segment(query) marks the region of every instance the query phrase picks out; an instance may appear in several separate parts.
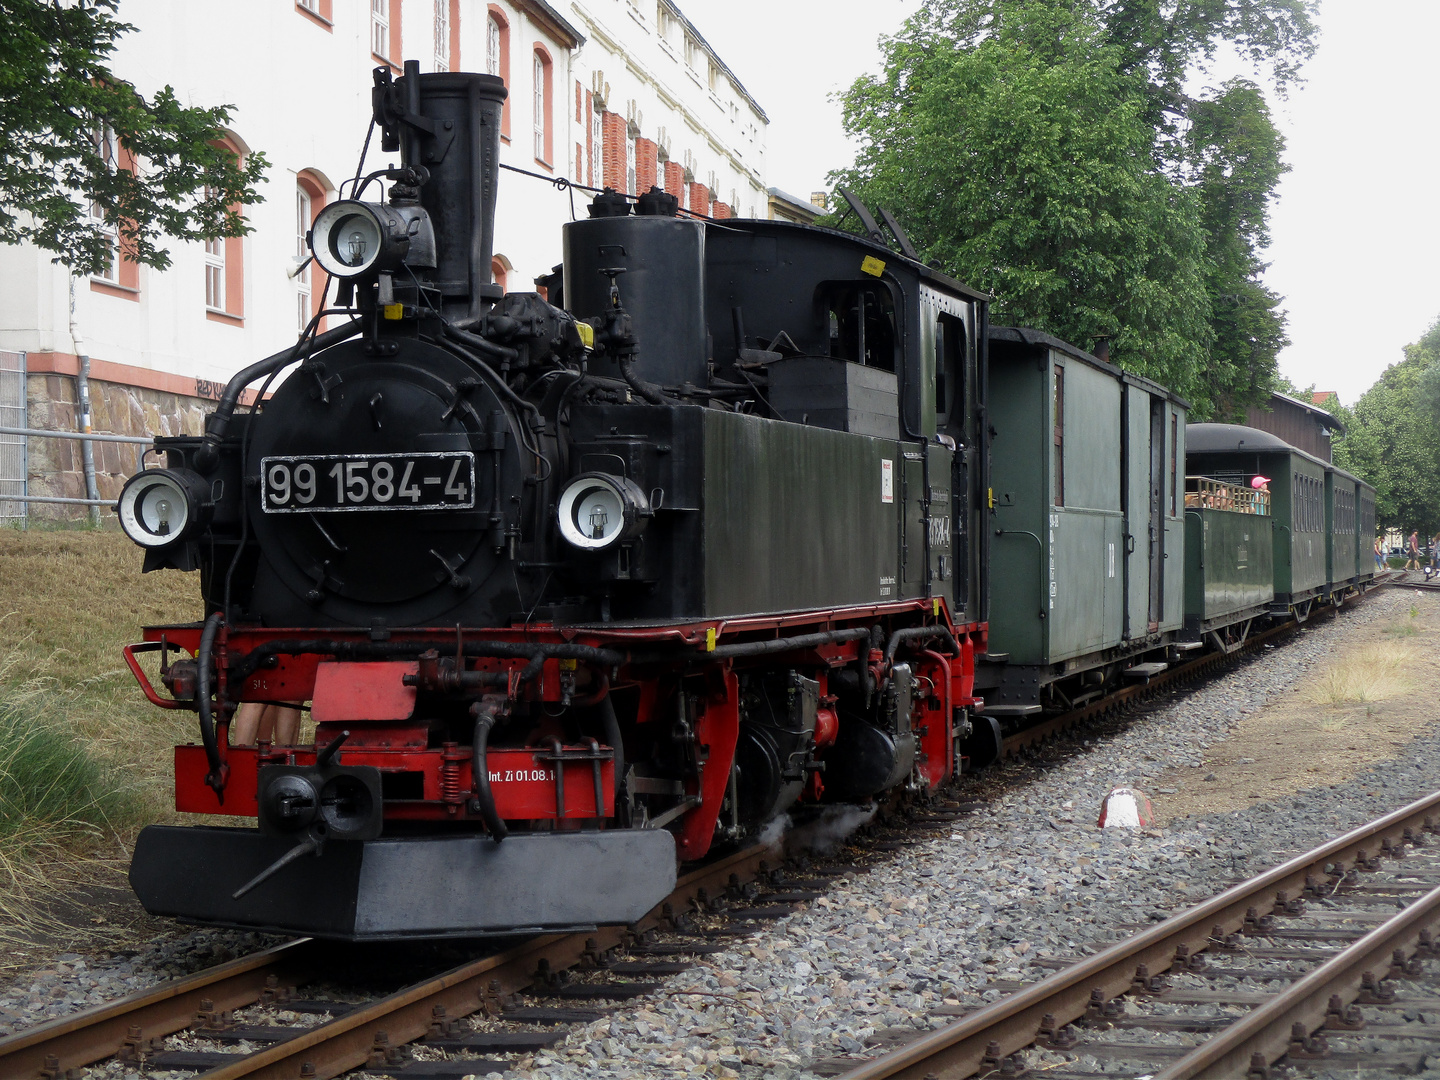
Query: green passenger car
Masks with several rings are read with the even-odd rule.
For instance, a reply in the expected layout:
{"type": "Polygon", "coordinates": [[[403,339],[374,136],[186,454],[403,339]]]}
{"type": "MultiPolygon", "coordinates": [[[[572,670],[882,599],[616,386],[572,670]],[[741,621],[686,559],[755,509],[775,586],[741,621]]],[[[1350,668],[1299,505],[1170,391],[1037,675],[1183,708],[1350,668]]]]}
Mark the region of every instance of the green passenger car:
{"type": "Polygon", "coordinates": [[[1188,472],[1247,488],[1257,476],[1264,477],[1271,494],[1271,511],[1273,518],[1274,614],[1294,613],[1305,618],[1314,602],[1329,595],[1325,490],[1327,463],[1295,448],[1273,434],[1243,425],[1215,424],[1193,424],[1188,431],[1188,472]]]}
{"type": "Polygon", "coordinates": [[[1034,715],[1050,704],[1071,704],[1113,682],[1140,656],[1162,645],[1183,622],[1183,474],[1187,404],[1159,385],[1131,375],[1062,341],[1032,330],[991,328],[989,358],[989,425],[992,431],[990,549],[990,654],[976,672],[988,715],[1002,719],[1034,715]]]}
{"type": "Polygon", "coordinates": [[[1364,589],[1374,577],[1373,540],[1375,534],[1374,489],[1357,477],[1340,468],[1332,466],[1327,468],[1325,494],[1326,506],[1328,587],[1327,596],[1333,602],[1339,602],[1355,591],[1364,589]]]}
{"type": "Polygon", "coordinates": [[[1185,636],[1198,641],[1210,634],[1212,642],[1225,648],[1247,637],[1250,620],[1267,614],[1274,598],[1274,524],[1269,493],[1197,476],[1187,477],[1186,504],[1186,597],[1185,636]]]}

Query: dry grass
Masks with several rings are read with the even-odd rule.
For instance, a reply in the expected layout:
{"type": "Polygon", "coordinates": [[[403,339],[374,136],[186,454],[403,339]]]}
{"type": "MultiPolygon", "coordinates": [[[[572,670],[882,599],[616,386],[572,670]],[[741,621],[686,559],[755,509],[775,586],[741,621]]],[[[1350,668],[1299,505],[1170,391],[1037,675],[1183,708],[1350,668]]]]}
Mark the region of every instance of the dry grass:
{"type": "MultiPolygon", "coordinates": [[[[34,768],[17,755],[19,745],[49,761],[75,784],[69,791],[55,781],[32,785],[0,812],[0,927],[43,932],[49,918],[45,898],[60,883],[116,881],[138,825],[174,817],[170,746],[195,739],[193,714],[158,710],[146,701],[121,658],[121,646],[139,639],[144,624],[194,620],[200,615],[199,576],[166,571],[141,576],[139,550],[118,532],[17,530],[0,530],[0,712],[9,716],[6,745],[0,748],[0,769],[30,777],[34,768]]],[[[0,951],[12,944],[12,935],[0,930],[0,951]]]]}
{"type": "Polygon", "coordinates": [[[64,724],[91,744],[101,757],[130,770],[138,796],[160,814],[170,802],[170,744],[193,739],[191,714],[158,710],[146,701],[123,662],[121,646],[139,640],[142,625],[195,620],[201,613],[198,575],[166,571],[140,575],[141,552],[122,535],[112,532],[53,532],[0,530],[0,660],[0,684],[15,688],[22,683],[45,699],[48,713],[62,708],[64,724]]]}
{"type": "Polygon", "coordinates": [[[1392,643],[1367,645],[1344,655],[1319,675],[1312,691],[1311,700],[1319,705],[1338,706],[1375,703],[1404,694],[1415,688],[1407,669],[1415,660],[1417,651],[1414,646],[1392,643]]]}

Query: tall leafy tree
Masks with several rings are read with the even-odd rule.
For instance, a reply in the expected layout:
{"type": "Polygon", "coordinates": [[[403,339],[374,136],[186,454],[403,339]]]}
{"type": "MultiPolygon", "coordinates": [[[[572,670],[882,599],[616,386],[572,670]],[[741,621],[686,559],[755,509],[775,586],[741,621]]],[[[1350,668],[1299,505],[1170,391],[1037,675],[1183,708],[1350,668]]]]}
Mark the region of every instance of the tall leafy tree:
{"type": "Polygon", "coordinates": [[[1113,355],[1127,367],[1163,380],[1195,401],[1198,415],[1235,413],[1269,391],[1285,339],[1279,301],[1260,281],[1269,200],[1281,173],[1282,146],[1259,83],[1239,79],[1197,94],[1188,89],[1222,49],[1244,55],[1272,88],[1283,93],[1313,49],[1314,30],[1308,0],[929,0],[901,34],[884,42],[885,72],[858,80],[843,97],[847,130],[862,142],[856,165],[833,178],[895,212],[929,260],[997,294],[996,318],[1029,323],[1088,346],[1099,336],[1113,339],[1113,355]]]}
{"type": "Polygon", "coordinates": [[[1404,359],[1388,368],[1351,410],[1337,412],[1348,430],[1334,445],[1335,462],[1370,481],[1377,489],[1377,517],[1381,525],[1407,531],[1418,529],[1427,536],[1440,529],[1440,319],[1416,342],[1404,347],[1404,359]]]}
{"type": "Polygon", "coordinates": [[[242,164],[221,143],[230,109],[185,107],[168,86],[149,98],[111,71],[109,64],[119,36],[134,28],[116,18],[117,0],[0,0],[0,197],[0,243],[33,242],[77,272],[99,272],[111,262],[116,234],[128,259],[163,270],[170,262],[164,238],[187,240],[241,235],[248,231],[239,207],[261,201],[255,189],[267,164],[262,153],[249,154],[242,164]]]}

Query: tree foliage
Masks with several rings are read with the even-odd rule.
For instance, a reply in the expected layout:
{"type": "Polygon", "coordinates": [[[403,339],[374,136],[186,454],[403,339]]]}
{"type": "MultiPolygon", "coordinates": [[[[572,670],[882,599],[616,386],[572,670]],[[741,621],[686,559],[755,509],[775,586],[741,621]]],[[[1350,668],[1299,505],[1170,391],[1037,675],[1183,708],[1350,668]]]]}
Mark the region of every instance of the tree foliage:
{"type": "Polygon", "coordinates": [[[128,259],[163,270],[170,262],[164,238],[187,240],[241,235],[249,230],[238,208],[261,200],[255,191],[267,162],[258,152],[240,162],[221,144],[230,109],[185,107],[168,85],[149,99],[110,70],[109,61],[120,35],[134,28],[116,19],[117,0],[0,0],[0,209],[0,243],[33,242],[77,272],[100,272],[111,260],[116,233],[128,259]]]}
{"type": "Polygon", "coordinates": [[[1292,85],[1316,35],[1305,0],[930,0],[898,36],[884,41],[884,74],[860,79],[843,96],[846,128],[862,142],[856,165],[832,178],[896,213],[928,261],[997,294],[995,319],[1034,325],[1085,346],[1105,336],[1122,365],[1163,381],[1195,402],[1198,414],[1233,414],[1268,393],[1276,372],[1276,353],[1287,343],[1278,298],[1261,283],[1269,201],[1282,172],[1282,143],[1259,83],[1238,78],[1194,96],[1186,90],[1220,49],[1239,50],[1279,93],[1292,85]]]}
{"type": "Polygon", "coordinates": [[[1407,532],[1416,528],[1428,537],[1440,529],[1440,320],[1436,321],[1418,342],[1405,346],[1403,360],[1387,369],[1378,381],[1360,398],[1353,409],[1336,411],[1348,430],[1333,447],[1336,463],[1366,479],[1377,488],[1377,519],[1382,526],[1407,532]]]}

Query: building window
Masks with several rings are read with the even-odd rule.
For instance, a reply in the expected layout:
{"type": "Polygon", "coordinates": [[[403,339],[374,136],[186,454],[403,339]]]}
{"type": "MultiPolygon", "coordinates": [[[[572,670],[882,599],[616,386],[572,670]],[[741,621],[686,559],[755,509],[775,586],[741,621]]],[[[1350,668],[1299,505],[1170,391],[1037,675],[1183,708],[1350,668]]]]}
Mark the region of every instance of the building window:
{"type": "MultiPolygon", "coordinates": [[[[205,302],[207,309],[223,314],[226,310],[226,238],[217,238],[205,242],[205,302]]],[[[208,188],[206,193],[207,199],[212,195],[208,188]]]]}
{"type": "Polygon", "coordinates": [[[296,10],[330,32],[332,28],[332,6],[333,0],[296,0],[296,10]]]}
{"type": "Polygon", "coordinates": [[[587,178],[587,183],[593,186],[599,184],[603,186],[604,166],[603,113],[599,108],[592,108],[591,119],[591,159],[589,172],[587,178]]]}
{"type": "MultiPolygon", "coordinates": [[[[239,237],[224,237],[204,242],[205,302],[207,319],[238,324],[244,317],[244,292],[243,239],[239,237]]],[[[241,147],[228,137],[216,145],[235,155],[238,161],[243,155],[241,147]]],[[[236,204],[230,208],[238,212],[242,209],[236,204]]],[[[207,188],[206,198],[213,197],[213,193],[207,188]]]]}
{"type": "Polygon", "coordinates": [[[296,190],[296,234],[295,255],[296,265],[302,267],[295,278],[297,295],[297,332],[303,332],[312,318],[312,273],[308,247],[306,240],[313,219],[311,194],[301,184],[296,190]]]}
{"type": "MultiPolygon", "coordinates": [[[[503,12],[492,4],[488,10],[486,46],[486,72],[500,78],[508,84],[510,80],[509,45],[509,23],[503,12]]],[[[511,106],[508,96],[502,107],[501,135],[508,140],[510,136],[510,124],[511,106]]]]}
{"type": "Polygon", "coordinates": [[[552,66],[550,58],[538,45],[533,55],[533,68],[534,156],[537,161],[548,166],[553,160],[553,140],[550,120],[552,113],[553,99],[552,66]]]}
{"type": "Polygon", "coordinates": [[[371,0],[371,42],[372,54],[383,60],[390,60],[390,0],[371,0]]]}
{"type": "Polygon", "coordinates": [[[446,72],[451,70],[451,43],[450,0],[434,0],[434,63],[436,72],[446,72]]]}
{"type": "Polygon", "coordinates": [[[1053,502],[1056,506],[1064,506],[1064,459],[1063,452],[1064,430],[1064,367],[1056,364],[1054,370],[1053,464],[1054,485],[1053,502]]]}
{"type": "MultiPolygon", "coordinates": [[[[107,238],[108,244],[106,264],[99,272],[91,275],[94,280],[114,285],[120,284],[120,244],[117,224],[106,219],[103,206],[98,200],[91,200],[89,208],[89,216],[100,228],[107,238]]],[[[92,133],[92,142],[107,171],[114,172],[120,168],[120,150],[115,132],[108,125],[92,133]]]]}
{"type": "Polygon", "coordinates": [[[637,194],[636,169],[636,145],[635,138],[627,130],[626,147],[626,192],[630,194],[637,194]]]}

